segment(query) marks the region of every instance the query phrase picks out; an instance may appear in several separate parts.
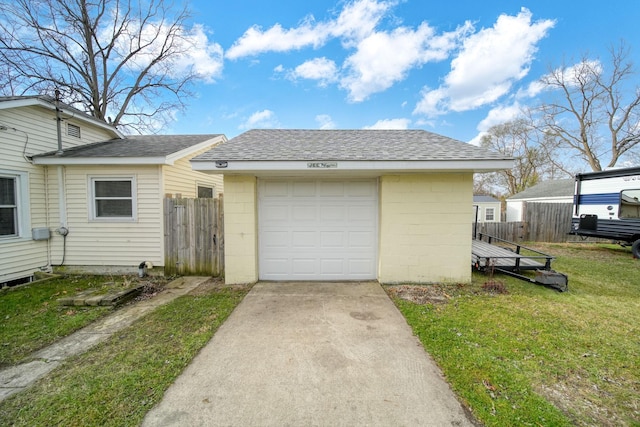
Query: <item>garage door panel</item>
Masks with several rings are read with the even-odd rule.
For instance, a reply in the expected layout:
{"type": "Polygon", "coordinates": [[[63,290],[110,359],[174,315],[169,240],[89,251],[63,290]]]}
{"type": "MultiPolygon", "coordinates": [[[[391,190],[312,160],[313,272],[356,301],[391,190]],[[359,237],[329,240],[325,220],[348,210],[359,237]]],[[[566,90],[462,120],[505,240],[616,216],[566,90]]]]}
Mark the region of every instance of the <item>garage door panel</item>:
{"type": "Polygon", "coordinates": [[[334,249],[339,249],[344,247],[345,243],[345,232],[339,231],[324,231],[320,233],[320,248],[325,249],[333,248],[334,249]]]}
{"type": "Polygon", "coordinates": [[[264,231],[261,236],[265,247],[267,249],[289,248],[291,245],[290,236],[290,232],[286,231],[264,231]]]}
{"type": "Polygon", "coordinates": [[[291,218],[292,221],[300,221],[315,222],[317,218],[317,207],[314,205],[303,205],[301,206],[294,206],[290,209],[292,213],[291,218]]]}
{"type": "Polygon", "coordinates": [[[292,239],[292,246],[293,250],[299,249],[310,248],[316,248],[318,245],[318,233],[313,231],[291,231],[292,239]]]}
{"type": "Polygon", "coordinates": [[[321,179],[315,180],[274,180],[259,180],[259,264],[260,278],[264,280],[357,280],[376,279],[378,218],[377,181],[373,180],[342,181],[321,179]]]}

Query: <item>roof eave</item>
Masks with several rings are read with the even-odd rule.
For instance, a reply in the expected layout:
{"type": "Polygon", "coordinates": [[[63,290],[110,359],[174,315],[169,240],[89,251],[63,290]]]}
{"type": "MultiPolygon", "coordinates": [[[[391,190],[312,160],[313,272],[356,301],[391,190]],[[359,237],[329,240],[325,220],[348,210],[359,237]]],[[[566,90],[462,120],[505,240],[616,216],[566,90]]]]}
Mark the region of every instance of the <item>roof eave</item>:
{"type": "Polygon", "coordinates": [[[167,160],[171,162],[171,164],[177,160],[204,149],[221,143],[227,140],[225,135],[221,134],[213,138],[208,139],[179,151],[172,153],[167,156],[167,160]]]}
{"type": "Polygon", "coordinates": [[[46,157],[33,157],[33,163],[37,165],[53,165],[76,166],[114,165],[172,165],[174,161],[169,161],[166,156],[152,157],[63,157],[48,156],[46,157]]]}
{"type": "Polygon", "coordinates": [[[374,174],[405,173],[446,172],[471,172],[476,173],[497,171],[513,168],[513,159],[481,159],[479,160],[436,160],[414,161],[307,161],[303,160],[291,161],[224,161],[202,160],[191,160],[193,170],[202,172],[220,174],[248,174],[252,175],[261,174],[295,173],[368,172],[374,174]]]}
{"type": "MultiPolygon", "coordinates": [[[[21,107],[37,106],[54,111],[55,111],[56,107],[53,103],[49,102],[38,97],[30,97],[28,98],[4,101],[0,103],[0,109],[20,108],[21,107]]],[[[105,122],[102,121],[83,113],[78,114],[78,112],[65,108],[65,106],[61,106],[61,110],[66,114],[71,116],[75,119],[98,127],[111,132],[119,138],[124,138],[124,135],[119,130],[105,122]]]]}

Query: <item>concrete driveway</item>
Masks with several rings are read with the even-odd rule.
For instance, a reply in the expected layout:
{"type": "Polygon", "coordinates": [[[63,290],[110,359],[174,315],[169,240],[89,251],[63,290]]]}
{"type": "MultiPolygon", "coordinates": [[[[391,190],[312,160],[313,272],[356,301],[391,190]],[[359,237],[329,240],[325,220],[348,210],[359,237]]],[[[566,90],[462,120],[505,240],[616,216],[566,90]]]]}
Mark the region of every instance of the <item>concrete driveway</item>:
{"type": "Polygon", "coordinates": [[[379,284],[374,282],[360,283],[257,283],[212,339],[165,394],[164,399],[145,417],[144,426],[432,426],[470,426],[474,423],[456,399],[440,372],[379,284]]]}

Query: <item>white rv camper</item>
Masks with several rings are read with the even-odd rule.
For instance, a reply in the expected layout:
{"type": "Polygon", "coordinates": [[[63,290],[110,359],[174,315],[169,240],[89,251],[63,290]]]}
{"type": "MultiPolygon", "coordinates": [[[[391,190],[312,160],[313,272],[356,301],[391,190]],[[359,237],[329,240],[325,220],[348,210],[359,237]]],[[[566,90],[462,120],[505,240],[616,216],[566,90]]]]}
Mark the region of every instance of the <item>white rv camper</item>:
{"type": "Polygon", "coordinates": [[[640,166],[630,168],[616,169],[599,172],[586,173],[577,175],[575,185],[574,208],[571,233],[583,236],[606,238],[632,245],[632,253],[635,258],[640,258],[640,166]]]}

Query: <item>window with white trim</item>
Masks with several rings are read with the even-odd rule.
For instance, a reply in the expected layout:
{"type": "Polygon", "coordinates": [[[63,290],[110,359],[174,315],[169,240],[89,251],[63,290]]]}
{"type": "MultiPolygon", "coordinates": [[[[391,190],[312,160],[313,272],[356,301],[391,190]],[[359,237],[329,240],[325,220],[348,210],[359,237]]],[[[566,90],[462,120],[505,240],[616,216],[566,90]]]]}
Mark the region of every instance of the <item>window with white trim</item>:
{"type": "Polygon", "coordinates": [[[19,235],[19,221],[18,208],[18,193],[17,195],[18,186],[17,177],[5,176],[0,175],[0,238],[5,237],[13,237],[19,235]]]}
{"type": "Polygon", "coordinates": [[[135,220],[136,214],[135,179],[132,177],[90,177],[91,206],[91,219],[96,220],[135,220]]]}
{"type": "Polygon", "coordinates": [[[214,198],[215,194],[215,190],[213,186],[211,186],[197,185],[197,197],[200,198],[214,198]]]}
{"type": "Polygon", "coordinates": [[[485,207],[485,221],[494,221],[495,217],[495,208],[491,208],[487,207],[486,209],[485,207]]]}

